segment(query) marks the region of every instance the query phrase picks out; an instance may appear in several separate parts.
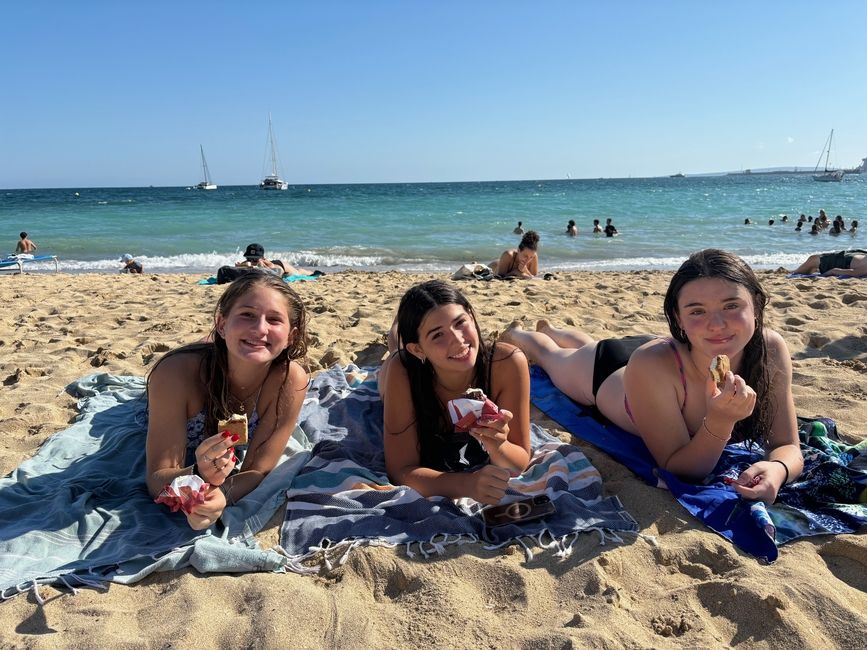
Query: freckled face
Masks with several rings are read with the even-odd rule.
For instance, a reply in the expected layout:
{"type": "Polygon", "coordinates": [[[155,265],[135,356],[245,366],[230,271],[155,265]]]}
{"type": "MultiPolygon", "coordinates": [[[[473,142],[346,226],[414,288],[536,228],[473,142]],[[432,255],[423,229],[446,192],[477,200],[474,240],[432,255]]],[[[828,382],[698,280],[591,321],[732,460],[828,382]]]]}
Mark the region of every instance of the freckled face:
{"type": "Polygon", "coordinates": [[[710,356],[725,354],[732,357],[740,353],[755,332],[755,311],[752,296],[744,286],[718,278],[701,278],[691,281],[682,287],[678,300],[678,319],[690,342],[698,351],[710,356]]]}
{"type": "Polygon", "coordinates": [[[418,330],[419,336],[418,349],[437,369],[467,370],[475,365],[479,347],[479,340],[474,320],[461,305],[449,304],[432,309],[424,318],[418,330]]]}
{"type": "Polygon", "coordinates": [[[269,287],[255,286],[237,300],[225,317],[219,315],[217,321],[217,330],[226,341],[230,358],[245,359],[262,362],[270,362],[275,358],[288,346],[292,332],[286,300],[280,293],[269,287]]]}

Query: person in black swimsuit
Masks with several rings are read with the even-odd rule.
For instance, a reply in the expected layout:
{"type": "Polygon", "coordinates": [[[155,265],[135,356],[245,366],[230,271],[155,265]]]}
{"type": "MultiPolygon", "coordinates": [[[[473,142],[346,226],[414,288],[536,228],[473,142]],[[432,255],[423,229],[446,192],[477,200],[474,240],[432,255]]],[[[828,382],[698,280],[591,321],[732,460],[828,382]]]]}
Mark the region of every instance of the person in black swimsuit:
{"type": "Polygon", "coordinates": [[[867,250],[857,249],[846,250],[812,255],[808,257],[806,261],[793,271],[794,274],[803,274],[807,275],[818,273],[824,276],[834,276],[863,277],[867,276],[867,250]]]}
{"type": "Polygon", "coordinates": [[[411,287],[401,300],[390,341],[390,354],[379,372],[379,386],[384,405],[384,448],[387,473],[394,483],[409,486],[425,496],[470,497],[484,504],[496,504],[503,497],[509,478],[523,472],[530,460],[529,389],[529,370],[525,356],[510,344],[489,344],[484,341],[469,302],[458,290],[444,281],[433,280],[411,287]],[[468,388],[479,388],[500,408],[501,418],[493,421],[478,422],[467,432],[456,432],[446,409],[449,401],[463,396],[468,388]]]}
{"type": "Polygon", "coordinates": [[[701,479],[713,471],[728,441],[756,443],[764,448],[765,458],[742,471],[735,488],[744,497],[772,503],[783,485],[799,476],[803,467],[791,387],[792,373],[790,353],[781,335],[764,326],[764,311],[769,299],[751,268],[733,253],[708,248],[692,254],[673,276],[662,305],[670,331],[670,337],[635,337],[597,341],[584,332],[552,328],[547,321],[539,321],[535,332],[525,331],[515,323],[500,339],[518,346],[532,362],[541,366],[560,390],[578,403],[596,407],[603,416],[626,431],[640,435],[659,466],[686,479],[701,479]],[[722,385],[717,385],[708,370],[711,360],[722,353],[730,357],[731,369],[722,385]]]}
{"type": "Polygon", "coordinates": [[[531,279],[538,274],[538,250],[539,234],[532,230],[524,234],[517,249],[511,249],[504,251],[497,262],[490,265],[496,275],[502,278],[512,278],[531,279]]]}

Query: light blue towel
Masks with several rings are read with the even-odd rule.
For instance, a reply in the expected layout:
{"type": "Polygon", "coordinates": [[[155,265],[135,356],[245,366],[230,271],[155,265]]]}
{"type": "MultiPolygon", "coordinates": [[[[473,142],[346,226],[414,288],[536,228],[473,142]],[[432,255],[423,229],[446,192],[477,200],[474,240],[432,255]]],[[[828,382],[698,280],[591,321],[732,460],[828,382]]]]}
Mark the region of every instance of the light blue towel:
{"type": "Polygon", "coordinates": [[[285,500],[285,489],[308,455],[302,451],[312,446],[298,427],[280,463],[253,492],[225,512],[221,522],[206,531],[192,531],[182,513],[172,513],[164,506],[155,504],[145,485],[146,404],[143,378],[95,374],[69,385],[68,391],[79,398],[80,414],[69,428],[49,438],[36,455],[0,481],[0,600],[43,584],[96,585],[109,581],[131,584],[154,571],[192,567],[201,572],[281,571],[288,561],[275,551],[259,549],[253,537],[285,500]]]}

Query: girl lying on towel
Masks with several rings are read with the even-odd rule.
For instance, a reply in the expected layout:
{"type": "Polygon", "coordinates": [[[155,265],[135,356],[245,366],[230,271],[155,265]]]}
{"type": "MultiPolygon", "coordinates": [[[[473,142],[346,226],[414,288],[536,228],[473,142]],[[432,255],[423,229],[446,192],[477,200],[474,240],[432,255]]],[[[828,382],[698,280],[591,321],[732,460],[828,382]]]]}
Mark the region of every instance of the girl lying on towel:
{"type": "Polygon", "coordinates": [[[673,276],[663,302],[671,337],[633,337],[596,341],[583,332],[559,330],[540,320],[534,333],[513,326],[502,339],[517,345],[531,360],[541,366],[560,390],[579,403],[597,408],[601,414],[620,427],[641,436],[659,466],[686,479],[701,479],[714,469],[727,442],[748,441],[761,444],[766,451],[766,459],[751,466],[738,477],[735,488],[743,497],[772,503],[782,485],[799,477],[803,467],[791,389],[792,371],[789,350],[779,333],[764,327],[764,311],[769,299],[750,267],[734,254],[711,248],[692,254],[673,276]],[[710,374],[711,361],[721,354],[729,357],[730,369],[716,382],[710,374]]]}
{"type": "Polygon", "coordinates": [[[191,344],[169,352],[153,367],[148,379],[147,485],[155,497],[178,476],[197,475],[210,485],[203,502],[186,515],[191,527],[198,530],[211,526],[227,507],[254,489],[276,464],[293,432],[308,384],[308,375],[298,362],[307,353],[306,310],[298,294],[276,275],[253,271],[232,282],[217,302],[212,333],[206,342],[191,344]],[[235,414],[246,416],[248,443],[243,445],[245,431],[230,433],[217,425],[235,414]]]}
{"type": "Polygon", "coordinates": [[[472,308],[466,298],[454,287],[443,281],[434,280],[411,287],[402,298],[389,341],[390,355],[383,364],[379,377],[380,392],[384,403],[384,448],[387,473],[393,482],[412,487],[424,496],[469,497],[486,504],[497,504],[504,495],[509,478],[522,472],[530,460],[529,411],[529,371],[525,356],[511,344],[484,342],[472,308]],[[469,389],[480,389],[489,399],[487,412],[466,427],[454,424],[450,412],[469,389]],[[500,411],[492,415],[493,404],[500,411]]]}

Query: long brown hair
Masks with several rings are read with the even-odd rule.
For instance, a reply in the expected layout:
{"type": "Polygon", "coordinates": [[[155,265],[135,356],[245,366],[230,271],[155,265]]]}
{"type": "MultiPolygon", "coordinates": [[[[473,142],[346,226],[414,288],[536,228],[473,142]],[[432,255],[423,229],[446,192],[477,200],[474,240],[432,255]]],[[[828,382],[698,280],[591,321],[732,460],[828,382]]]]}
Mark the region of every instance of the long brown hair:
{"type": "Polygon", "coordinates": [[[488,383],[491,354],[490,347],[483,338],[470,303],[463,294],[447,282],[440,280],[431,280],[411,287],[402,297],[397,314],[399,357],[407,372],[415,415],[416,427],[420,448],[424,448],[426,441],[435,436],[441,437],[446,432],[450,432],[452,427],[434,389],[435,372],[430,361],[423,362],[406,350],[405,345],[419,342],[419,328],[426,315],[433,309],[443,305],[455,304],[461,306],[473,320],[479,342],[479,348],[474,369],[473,387],[478,387],[489,395],[491,388],[488,383]]]}
{"type": "Polygon", "coordinates": [[[682,264],[672,278],[664,299],[664,310],[671,336],[691,349],[691,344],[677,319],[679,294],[686,284],[699,278],[719,278],[744,287],[752,298],[755,316],[755,332],[743,349],[740,374],[757,395],[756,404],[751,415],[735,424],[733,435],[736,441],[764,444],[769,434],[775,405],[770,403],[771,381],[768,365],[768,353],[764,333],[764,310],[770,299],[752,269],[736,254],[717,249],[706,249],[694,253],[682,264]]]}
{"type": "Polygon", "coordinates": [[[276,290],[286,301],[290,328],[295,333],[288,345],[271,363],[271,369],[281,365],[285,367],[276,405],[276,416],[279,421],[283,405],[279,399],[288,380],[288,362],[304,360],[307,350],[307,329],[308,315],[301,297],[279,277],[269,272],[252,270],[232,282],[218,300],[214,312],[214,325],[207,341],[183,346],[169,352],[160,359],[149,374],[148,383],[153,372],[164,360],[176,354],[194,353],[200,355],[200,378],[206,388],[205,411],[205,437],[217,434],[217,422],[228,417],[232,412],[230,405],[228,354],[226,341],[216,328],[217,316],[227,317],[236,302],[258,285],[276,290]]]}

